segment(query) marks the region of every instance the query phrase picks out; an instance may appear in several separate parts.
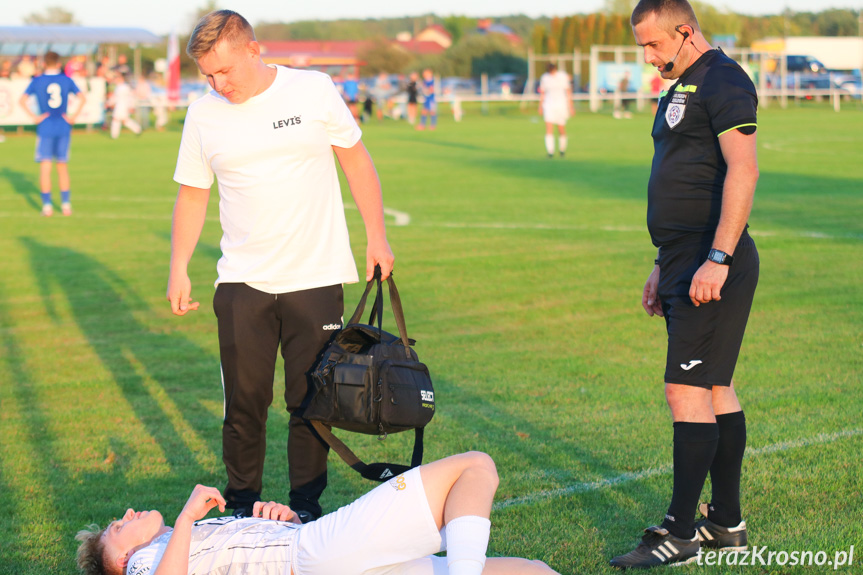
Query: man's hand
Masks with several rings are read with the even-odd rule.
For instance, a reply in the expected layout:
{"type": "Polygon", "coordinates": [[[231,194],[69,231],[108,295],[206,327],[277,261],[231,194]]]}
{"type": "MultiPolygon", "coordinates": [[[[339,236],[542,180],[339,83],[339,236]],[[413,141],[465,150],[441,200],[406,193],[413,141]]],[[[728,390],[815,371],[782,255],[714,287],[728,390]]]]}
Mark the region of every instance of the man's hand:
{"type": "Polygon", "coordinates": [[[394,261],[394,255],[386,239],[384,239],[374,244],[370,242],[367,247],[367,259],[366,282],[370,281],[374,276],[374,270],[376,265],[380,265],[381,269],[381,279],[384,280],[388,278],[392,272],[394,261]]]}
{"type": "Polygon", "coordinates": [[[33,115],[34,122],[38,125],[48,118],[50,114],[46,112],[40,115],[33,115]]]}
{"type": "Polygon", "coordinates": [[[254,503],[252,516],[272,520],[291,522],[301,525],[301,521],[296,513],[289,506],[272,501],[267,502],[258,501],[254,503]]]}
{"type": "Polygon", "coordinates": [[[221,512],[225,512],[226,502],[218,489],[211,487],[204,486],[199,484],[195,487],[185,505],[178,518],[183,517],[191,521],[196,521],[205,517],[213,508],[218,507],[221,512]]]}
{"type": "Polygon", "coordinates": [[[658,265],[655,265],[653,270],[647,280],[644,287],[642,299],[642,305],[648,315],[652,317],[655,315],[663,318],[662,305],[657,293],[660,274],[660,269],[658,265]]]}
{"type": "Polygon", "coordinates": [[[719,301],[721,298],[720,292],[728,276],[729,266],[718,264],[708,260],[699,268],[693,277],[689,293],[692,303],[696,307],[703,303],[707,303],[711,301],[719,301]]]}
{"type": "Polygon", "coordinates": [[[191,283],[187,274],[179,271],[172,270],[169,279],[166,296],[171,305],[171,309],[173,314],[181,316],[185,315],[188,311],[196,311],[199,307],[199,302],[190,302],[191,283]]]}

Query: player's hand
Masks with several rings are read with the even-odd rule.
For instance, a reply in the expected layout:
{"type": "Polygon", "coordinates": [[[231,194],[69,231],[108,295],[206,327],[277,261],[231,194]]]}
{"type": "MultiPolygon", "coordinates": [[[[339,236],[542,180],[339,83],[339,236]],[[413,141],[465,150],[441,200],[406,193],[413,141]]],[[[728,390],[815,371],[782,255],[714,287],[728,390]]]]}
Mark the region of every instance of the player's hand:
{"type": "Polygon", "coordinates": [[[660,274],[660,269],[658,265],[655,265],[653,270],[647,280],[644,287],[642,299],[642,305],[648,315],[652,317],[655,315],[663,318],[662,304],[658,296],[658,286],[660,274]]]}
{"type": "Polygon", "coordinates": [[[171,305],[171,309],[173,314],[181,316],[185,315],[188,311],[196,311],[199,307],[199,302],[190,301],[191,283],[187,273],[175,272],[172,269],[169,279],[166,296],[171,305]]]}
{"type": "Polygon", "coordinates": [[[374,276],[374,270],[376,265],[380,265],[381,269],[381,279],[384,280],[388,278],[392,272],[394,261],[394,255],[385,237],[383,240],[376,243],[369,242],[367,249],[367,258],[366,281],[370,281],[374,276]]]}
{"type": "Polygon", "coordinates": [[[301,522],[297,514],[289,506],[272,501],[268,502],[256,501],[253,506],[252,516],[272,520],[291,522],[300,524],[301,522]]]}
{"type": "Polygon", "coordinates": [[[39,124],[49,117],[50,114],[46,112],[42,114],[35,117],[35,124],[39,124]]]}
{"type": "Polygon", "coordinates": [[[213,487],[204,486],[199,484],[193,490],[183,509],[180,514],[180,517],[184,516],[191,521],[196,521],[205,517],[213,508],[218,507],[221,512],[225,512],[226,502],[219,490],[213,487]]]}
{"type": "Polygon", "coordinates": [[[719,301],[721,298],[721,289],[727,279],[729,267],[725,265],[717,264],[711,261],[705,261],[702,265],[696,272],[692,280],[689,295],[694,306],[697,307],[701,304],[713,301],[719,301]]]}

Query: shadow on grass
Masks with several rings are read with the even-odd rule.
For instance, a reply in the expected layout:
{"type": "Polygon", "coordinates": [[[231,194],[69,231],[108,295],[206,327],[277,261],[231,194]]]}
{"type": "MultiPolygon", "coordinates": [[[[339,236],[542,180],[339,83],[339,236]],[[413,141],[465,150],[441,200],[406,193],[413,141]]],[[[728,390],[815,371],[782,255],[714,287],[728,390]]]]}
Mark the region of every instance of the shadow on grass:
{"type": "Polygon", "coordinates": [[[37,211],[41,211],[41,204],[40,191],[38,187],[34,182],[38,175],[36,164],[34,164],[34,171],[31,173],[27,173],[10,169],[5,167],[0,170],[0,177],[7,180],[15,192],[23,198],[31,208],[37,211]]]}
{"type": "Polygon", "coordinates": [[[22,238],[21,242],[30,253],[31,265],[47,309],[52,309],[51,298],[58,292],[63,293],[70,304],[73,317],[93,349],[120,389],[150,436],[156,439],[172,468],[194,466],[195,456],[176,433],[165,433],[175,427],[147,389],[145,378],[151,379],[176,400],[186,422],[198,432],[210,432],[200,424],[213,416],[197,401],[189,404],[185,390],[196,388],[218,400],[220,396],[217,367],[219,360],[185,338],[169,333],[154,333],[135,317],[135,310],[149,310],[148,305],[136,296],[134,288],[103,264],[86,255],[68,248],[51,246],[32,238],[22,238]],[[194,358],[193,366],[212,365],[211,381],[207,383],[186,380],[183,375],[200,377],[200,370],[189,371],[190,358],[194,358]]]}

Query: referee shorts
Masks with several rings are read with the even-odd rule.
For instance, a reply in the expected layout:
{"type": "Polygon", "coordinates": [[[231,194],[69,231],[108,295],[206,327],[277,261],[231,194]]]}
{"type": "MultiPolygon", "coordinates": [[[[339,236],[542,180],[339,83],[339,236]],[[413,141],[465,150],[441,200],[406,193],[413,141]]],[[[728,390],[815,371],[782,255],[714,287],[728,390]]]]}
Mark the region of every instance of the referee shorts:
{"type": "Polygon", "coordinates": [[[660,252],[660,276],[658,292],[666,322],[668,340],[665,382],[699,387],[710,389],[714,386],[730,386],[750,312],[759,275],[759,257],[754,241],[745,231],[733,254],[734,260],[725,283],[721,290],[721,300],[694,307],[689,295],[692,277],[707,258],[711,244],[691,244],[663,247],[660,252]]]}

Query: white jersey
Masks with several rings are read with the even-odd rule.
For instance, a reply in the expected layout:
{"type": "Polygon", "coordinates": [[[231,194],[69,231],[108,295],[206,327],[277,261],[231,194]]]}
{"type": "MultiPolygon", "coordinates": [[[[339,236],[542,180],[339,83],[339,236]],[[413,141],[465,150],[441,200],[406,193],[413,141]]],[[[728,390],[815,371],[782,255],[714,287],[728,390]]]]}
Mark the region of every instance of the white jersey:
{"type": "Polygon", "coordinates": [[[540,91],[542,95],[542,102],[544,107],[549,106],[567,105],[567,96],[568,92],[571,88],[569,75],[564,72],[558,70],[553,73],[545,73],[541,76],[540,83],[540,91]]]}
{"type": "MultiPolygon", "coordinates": [[[[188,573],[198,575],[222,575],[252,573],[259,575],[289,575],[294,543],[300,525],[285,522],[252,518],[237,518],[228,516],[196,522],[192,528],[189,567],[188,573]]],[[[173,532],[169,531],[156,539],[149,545],[133,554],[129,561],[126,575],[149,575],[155,572],[173,532]]]]}
{"type": "Polygon", "coordinates": [[[218,283],[244,283],[266,293],[283,293],[359,281],[352,254],[332,146],[350,148],[359,141],[362,133],[328,75],[278,67],[272,86],[242,104],[232,104],[214,91],[193,103],[187,113],[174,180],[180,184],[207,190],[218,179],[220,219],[223,231],[221,242],[222,256],[217,265],[218,283]]]}
{"type": "Polygon", "coordinates": [[[115,117],[122,118],[128,117],[131,111],[135,109],[136,97],[128,83],[122,83],[116,85],[112,94],[111,100],[113,105],[113,113],[115,117]]]}

